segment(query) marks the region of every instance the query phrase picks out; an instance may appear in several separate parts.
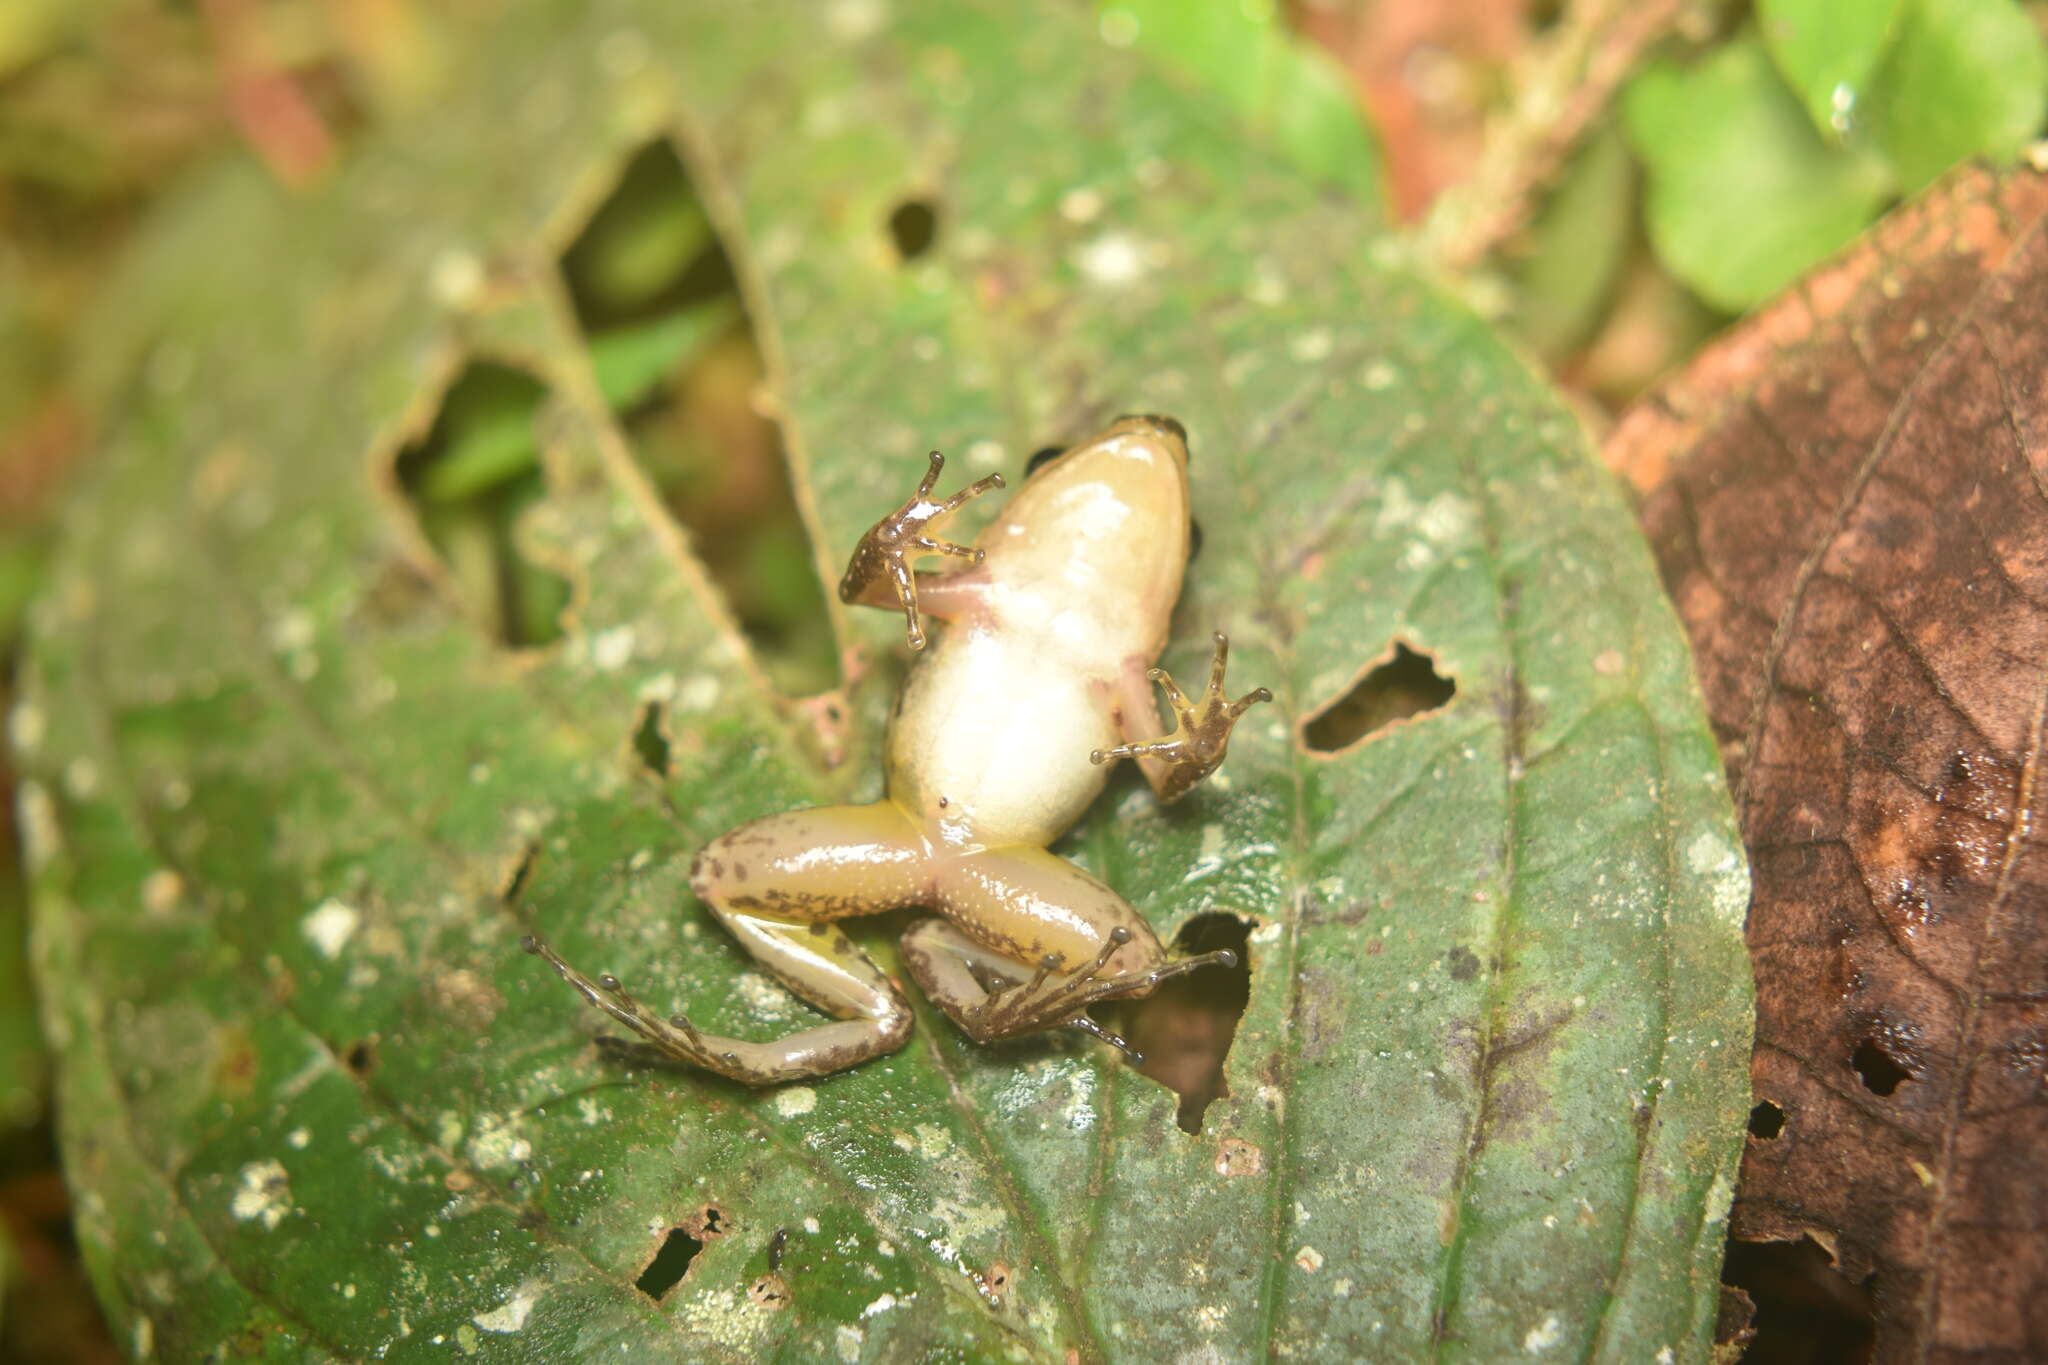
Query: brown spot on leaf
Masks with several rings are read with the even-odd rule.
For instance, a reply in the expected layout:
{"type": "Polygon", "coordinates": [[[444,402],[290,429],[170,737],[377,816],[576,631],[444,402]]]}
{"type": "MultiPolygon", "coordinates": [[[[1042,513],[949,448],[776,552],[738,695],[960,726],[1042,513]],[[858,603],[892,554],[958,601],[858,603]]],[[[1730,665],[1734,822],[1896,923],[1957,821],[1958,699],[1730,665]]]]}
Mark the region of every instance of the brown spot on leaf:
{"type": "Polygon", "coordinates": [[[1224,1138],[1220,1144],[1214,1166],[1217,1174],[1228,1177],[1258,1174],[1265,1169],[1263,1150],[1255,1144],[1239,1138],[1224,1138]]]}
{"type": "MultiPolygon", "coordinates": [[[[2048,1098],[2027,1041],[2041,1038],[2048,965],[2048,857],[2043,856],[2042,730],[2048,691],[2048,327],[2048,177],[1969,170],[1894,214],[1862,245],[1741,326],[1619,422],[1606,454],[1641,494],[1641,518],[1689,634],[1756,873],[1748,936],[1759,985],[1756,1090],[1772,1097],[1747,1151],[1733,1225],[1738,1238],[1830,1252],[1822,1285],[1843,1321],[1873,1323],[1878,1359],[2048,1359],[2048,1098]]],[[[1776,1310],[1755,1283],[1760,1351],[1776,1310]]]]}

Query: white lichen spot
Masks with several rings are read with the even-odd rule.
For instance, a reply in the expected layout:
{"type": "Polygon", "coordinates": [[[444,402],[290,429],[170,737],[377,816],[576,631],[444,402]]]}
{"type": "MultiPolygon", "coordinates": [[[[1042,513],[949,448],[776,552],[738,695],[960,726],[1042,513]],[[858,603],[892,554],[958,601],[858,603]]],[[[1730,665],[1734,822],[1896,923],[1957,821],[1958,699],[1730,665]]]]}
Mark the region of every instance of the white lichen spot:
{"type": "Polygon", "coordinates": [[[1675,1365],[1675,1350],[1668,1345],[1659,1350],[1653,1359],[1655,1365],[1675,1365]]]}
{"type": "Polygon", "coordinates": [[[1392,386],[1398,380],[1398,371],[1390,364],[1383,360],[1376,360],[1367,364],[1361,372],[1360,381],[1370,391],[1382,391],[1392,386]]]}
{"type": "Polygon", "coordinates": [[[1332,1285],[1332,1292],[1334,1297],[1350,1297],[1355,1283],[1348,1277],[1335,1280],[1332,1285]]]}
{"type": "Polygon", "coordinates": [[[787,1086],[778,1091],[775,1100],[775,1107],[778,1114],[787,1120],[807,1115],[815,1110],[817,1100],[816,1093],[812,1088],[804,1086],[787,1086]]]}
{"type": "Polygon", "coordinates": [[[802,1221],[802,1226],[807,1235],[815,1236],[820,1234],[821,1226],[816,1216],[808,1216],[802,1221]]]}
{"type": "Polygon", "coordinates": [[[152,1321],[146,1317],[137,1317],[132,1332],[132,1356],[138,1360],[148,1359],[154,1352],[154,1334],[152,1321]]]}
{"type": "Polygon", "coordinates": [[[542,1286],[532,1283],[522,1285],[505,1303],[495,1309],[474,1315],[471,1320],[481,1329],[494,1333],[513,1333],[523,1330],[542,1286]]]}
{"type": "Polygon", "coordinates": [[[288,1174],[282,1164],[273,1159],[248,1163],[239,1171],[238,1186],[231,1200],[230,1210],[235,1220],[243,1222],[259,1222],[265,1230],[274,1230],[292,1210],[288,1174]]]}
{"type": "Polygon", "coordinates": [[[1301,363],[1313,363],[1328,358],[1334,347],[1334,335],[1328,327],[1316,327],[1295,335],[1289,342],[1289,352],[1293,359],[1301,363]]]}
{"type": "Polygon", "coordinates": [[[864,1341],[864,1331],[860,1327],[849,1325],[841,1325],[835,1331],[835,1348],[839,1359],[846,1365],[855,1365],[859,1361],[864,1341]]]}
{"type": "Polygon", "coordinates": [[[1734,847],[1711,830],[1703,831],[1686,847],[1687,866],[1696,874],[1708,879],[1711,902],[1720,918],[1731,923],[1740,923],[1746,915],[1750,894],[1749,880],[1741,858],[1734,847]]]}
{"type": "Polygon", "coordinates": [[[1151,254],[1137,238],[1126,232],[1111,229],[1078,248],[1074,258],[1077,268],[1091,283],[1109,287],[1132,285],[1146,274],[1151,264],[1151,254]]]}
{"type": "Polygon", "coordinates": [[[361,923],[361,913],[355,908],[331,896],[303,918],[301,922],[302,932],[326,960],[334,960],[358,930],[361,923]]]}
{"type": "Polygon", "coordinates": [[[676,706],[680,711],[699,712],[710,709],[718,700],[722,686],[716,677],[708,674],[698,674],[682,680],[676,687],[674,695],[676,706]]]}
{"type": "Polygon", "coordinates": [[[860,1315],[863,1320],[898,1307],[898,1301],[892,1293],[885,1292],[863,1309],[860,1315]]]}
{"type": "Polygon", "coordinates": [[[795,998],[784,988],[761,972],[744,972],[736,979],[735,988],[752,1014],[770,1022],[788,1019],[794,1014],[796,1006],[795,998]]]}
{"type": "Polygon", "coordinates": [[[991,440],[980,440],[969,445],[964,454],[965,461],[972,468],[990,470],[999,468],[1005,461],[1007,454],[1005,447],[999,442],[991,440]]]}
{"type": "Polygon", "coordinates": [[[471,306],[482,294],[486,278],[483,260],[475,253],[459,246],[444,249],[435,256],[429,268],[429,287],[434,297],[445,307],[461,309],[471,306]]]}
{"type": "Polygon", "coordinates": [[[82,755],[73,759],[64,769],[63,778],[65,789],[76,800],[83,801],[91,799],[97,792],[99,785],[99,775],[96,763],[89,757],[82,755]]]}
{"type": "Polygon", "coordinates": [[[304,1150],[310,1143],[312,1135],[310,1129],[302,1126],[291,1131],[287,1136],[287,1144],[296,1150],[304,1150]]]}
{"type": "Polygon", "coordinates": [[[1226,1323],[1229,1313],[1229,1306],[1224,1304],[1198,1306],[1192,1313],[1197,1327],[1204,1332],[1213,1333],[1220,1332],[1226,1323]]]}
{"type": "Polygon", "coordinates": [[[505,1116],[489,1114],[478,1120],[469,1146],[479,1164],[488,1167],[508,1166],[528,1159],[532,1152],[531,1144],[515,1132],[510,1122],[505,1116]]]}
{"type": "Polygon", "coordinates": [[[602,672],[615,672],[622,668],[632,659],[636,646],[636,633],[632,625],[619,625],[601,632],[591,640],[591,656],[593,664],[602,672]]]}
{"type": "Polygon", "coordinates": [[[1310,1273],[1318,1272],[1325,1265],[1325,1259],[1321,1252],[1311,1245],[1305,1244],[1295,1252],[1294,1263],[1303,1270],[1310,1273]]]}
{"type": "Polygon", "coordinates": [[[1626,661],[1619,650],[1609,649],[1598,653],[1591,662],[1594,672],[1603,676],[1618,676],[1623,670],[1626,661]]]}
{"type": "Polygon", "coordinates": [[[825,8],[825,26],[833,36],[843,41],[856,41],[871,36],[882,27],[887,17],[887,7],[879,0],[832,0],[825,8]]]}
{"type": "Polygon", "coordinates": [[[1556,1313],[1544,1316],[1541,1322],[1530,1328],[1523,1338],[1523,1350],[1529,1354],[1541,1354],[1556,1345],[1563,1337],[1562,1325],[1556,1313]]]}
{"type": "Polygon", "coordinates": [[[160,868],[147,875],[141,884],[141,900],[146,913],[155,917],[166,916],[176,909],[183,896],[184,884],[182,877],[173,870],[160,868]]]}
{"type": "Polygon", "coordinates": [[[46,728],[45,716],[40,707],[29,701],[22,701],[15,706],[9,716],[8,728],[10,741],[17,752],[26,754],[38,748],[43,740],[46,728]]]}
{"type": "Polygon", "coordinates": [[[1246,288],[1246,297],[1250,302],[1263,306],[1276,306],[1286,301],[1288,291],[1285,280],[1269,266],[1262,266],[1256,270],[1246,288]]]}
{"type": "Polygon", "coordinates": [[[1085,224],[1093,221],[1101,215],[1104,207],[1104,198],[1100,192],[1090,187],[1077,187],[1063,194],[1059,203],[1059,214],[1070,223],[1085,224]]]}
{"type": "Polygon", "coordinates": [[[294,607],[277,617],[271,624],[269,635],[272,648],[279,653],[289,653],[310,648],[315,636],[315,623],[311,614],[302,607],[294,607]]]}

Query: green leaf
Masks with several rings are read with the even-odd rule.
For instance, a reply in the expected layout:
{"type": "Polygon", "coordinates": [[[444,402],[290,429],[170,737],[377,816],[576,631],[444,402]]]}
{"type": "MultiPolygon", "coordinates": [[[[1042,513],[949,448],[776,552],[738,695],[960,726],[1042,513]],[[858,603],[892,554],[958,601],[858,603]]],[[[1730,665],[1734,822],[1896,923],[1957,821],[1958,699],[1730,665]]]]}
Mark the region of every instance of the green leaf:
{"type": "Polygon", "coordinates": [[[1874,82],[1869,117],[1872,130],[1908,192],[1918,189],[1956,162],[1974,156],[2008,159],[2040,133],[2048,100],[2048,53],[2033,19],[2013,0],[1909,0],[1900,34],[1874,82]]]}
{"type": "MultiPolygon", "coordinates": [[[[35,1013],[35,996],[30,989],[26,944],[26,900],[18,869],[11,858],[0,859],[0,1136],[35,1123],[45,1112],[49,1066],[35,1013]]],[[[39,716],[29,712],[29,726],[39,722],[39,716]]]]}
{"type": "Polygon", "coordinates": [[[590,357],[598,390],[613,412],[623,412],[646,398],[661,382],[681,369],[692,355],[735,323],[739,311],[725,299],[711,299],[640,322],[607,329],[590,338],[590,357]]]}
{"type": "Polygon", "coordinates": [[[1802,101],[1816,128],[1825,137],[1840,139],[1851,131],[1857,108],[1869,90],[1870,78],[1885,54],[1909,0],[1758,0],[1757,15],[1763,43],[1782,75],[1802,101]]]}
{"type": "Polygon", "coordinates": [[[1099,30],[1105,41],[1159,57],[1167,68],[1191,79],[1298,169],[1312,177],[1348,188],[1362,203],[1378,207],[1383,201],[1381,153],[1349,79],[1332,59],[1293,30],[1272,0],[1239,0],[1191,4],[1181,0],[1110,0],[1100,6],[1099,30]]]}
{"type": "Polygon", "coordinates": [[[1595,129],[1572,159],[1524,237],[1525,254],[1511,261],[1516,331],[1545,358],[1560,357],[1583,343],[1601,318],[1633,240],[1636,177],[1633,162],[1619,128],[1610,122],[1595,129]]]}
{"type": "Polygon", "coordinates": [[[1797,101],[1778,78],[1754,32],[1746,32],[1687,68],[1665,60],[1647,67],[1631,84],[1623,97],[1624,128],[1649,172],[1646,211],[1651,240],[1664,264],[1707,301],[1727,311],[1741,311],[1774,295],[1810,267],[1852,239],[1873,217],[1889,191],[1890,177],[1882,160],[1858,143],[1834,148],[1823,141],[1797,101]]]}
{"type": "MultiPolygon", "coordinates": [[[[1374,246],[1361,208],[1276,165],[1154,64],[1056,6],[1021,21],[940,0],[829,7],[558,3],[497,11],[425,118],[367,138],[329,184],[288,197],[244,165],[220,168],[151,231],[90,340],[106,456],[85,480],[25,681],[48,720],[31,762],[39,956],[64,1086],[63,1136],[85,1252],[121,1338],[143,1320],[164,1357],[788,1360],[1524,1357],[1706,1360],[1748,1093],[1747,875],[1682,640],[1630,515],[1567,408],[1482,324],[1374,246]],[[763,343],[822,573],[913,483],[931,446],[1017,475],[1028,452],[1130,410],[1176,413],[1194,434],[1193,495],[1205,536],[1164,662],[1199,669],[1211,628],[1232,632],[1234,680],[1280,695],[1236,736],[1222,779],[1164,811],[1125,773],[1060,849],[1127,894],[1164,936],[1210,910],[1250,920],[1250,998],[1202,1134],[1175,1126],[1176,1096],[1076,1034],[977,1048],[923,1002],[903,1052],[817,1083],[755,1093],[690,1072],[620,1070],[586,1043],[601,1021],[516,944],[525,929],[711,1028],[766,1037],[810,1016],[740,955],[686,891],[694,851],[745,817],[875,794],[894,667],[867,667],[846,701],[848,761],[822,767],[802,709],[778,700],[615,428],[550,271],[566,213],[650,137],[675,132],[717,217],[763,343]],[[521,360],[549,389],[541,499],[519,537],[576,584],[564,638],[546,650],[504,653],[404,567],[422,543],[380,469],[464,347],[521,360]],[[1297,728],[1399,640],[1433,657],[1454,699],[1343,753],[1305,750],[1297,728]],[[939,236],[911,263],[889,250],[886,222],[907,191],[932,197],[939,236]],[[635,1284],[674,1226],[703,1234],[687,1275],[656,1302],[635,1284]],[[465,254],[511,283],[469,313],[429,282],[465,254]],[[1088,223],[1056,210],[1080,186],[1104,200],[1088,223]],[[758,1302],[774,1244],[785,1294],[758,1302]],[[176,895],[137,894],[168,869],[176,895]]],[[[834,607],[842,658],[901,658],[900,621],[834,607]]],[[[897,921],[850,926],[886,963],[897,921]]]]}

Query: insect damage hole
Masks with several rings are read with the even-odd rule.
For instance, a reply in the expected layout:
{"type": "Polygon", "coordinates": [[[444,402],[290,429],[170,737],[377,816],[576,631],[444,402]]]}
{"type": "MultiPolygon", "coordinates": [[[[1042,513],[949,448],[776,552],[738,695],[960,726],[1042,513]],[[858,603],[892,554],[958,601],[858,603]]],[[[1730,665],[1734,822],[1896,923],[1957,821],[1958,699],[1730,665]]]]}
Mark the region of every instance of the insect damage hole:
{"type": "Polygon", "coordinates": [[[1767,1100],[1761,1100],[1752,1108],[1748,1122],[1748,1132],[1760,1140],[1769,1141],[1777,1139],[1782,1133],[1785,1125],[1785,1113],[1779,1106],[1767,1100]]]}
{"type": "Polygon", "coordinates": [[[1175,937],[1172,956],[1180,957],[1227,949],[1236,954],[1236,966],[1210,965],[1165,981],[1148,998],[1100,1008],[1106,1016],[1120,1017],[1123,1034],[1144,1059],[1136,1069],[1180,1095],[1175,1121],[1184,1132],[1199,1135],[1206,1108],[1229,1093],[1224,1070],[1228,1052],[1250,993],[1249,922],[1229,913],[1213,912],[1190,919],[1175,937]]]}
{"type": "Polygon", "coordinates": [[[887,221],[889,237],[900,261],[906,263],[922,256],[933,246],[937,236],[938,218],[936,207],[929,200],[914,198],[901,201],[891,212],[887,221]]]}
{"type": "Polygon", "coordinates": [[[1869,1287],[1871,1276],[1860,1285],[1843,1274],[1823,1247],[1808,1235],[1791,1242],[1751,1242],[1729,1237],[1723,1274],[1724,1282],[1745,1292],[1755,1305],[1754,1332],[1743,1358],[1748,1361],[1867,1361],[1874,1336],[1874,1301],[1869,1287]]]}
{"type": "Polygon", "coordinates": [[[688,529],[697,556],[718,586],[766,672],[786,696],[812,696],[839,686],[838,657],[825,598],[828,568],[817,561],[790,482],[781,434],[767,391],[763,361],[731,264],[680,159],[668,141],[656,140],[631,157],[616,185],[561,257],[560,266],[601,392],[639,464],[674,516],[688,529]]]}
{"type": "Polygon", "coordinates": [[[660,780],[666,780],[671,774],[671,747],[666,731],[664,709],[660,701],[649,701],[643,705],[631,739],[633,751],[638,760],[651,775],[660,780]]]}
{"type": "Polygon", "coordinates": [[[1876,1037],[1865,1037],[1852,1053],[1851,1064],[1865,1088],[1878,1096],[1887,1097],[1895,1093],[1901,1084],[1913,1079],[1913,1073],[1888,1051],[1876,1037]]]}
{"type": "Polygon", "coordinates": [[[1433,655],[1413,649],[1406,641],[1395,640],[1392,653],[1367,668],[1348,691],[1308,718],[1303,725],[1303,738],[1309,750],[1333,755],[1351,748],[1399,723],[1442,708],[1456,693],[1455,681],[1438,673],[1433,655]]]}
{"type": "Polygon", "coordinates": [[[679,1226],[669,1229],[660,1248],[635,1281],[635,1287],[652,1299],[659,1301],[684,1277],[697,1254],[705,1244],[679,1226]]]}
{"type": "Polygon", "coordinates": [[[532,375],[499,363],[471,361],[447,389],[426,436],[400,449],[395,464],[396,479],[421,529],[441,559],[463,607],[502,645],[521,649],[549,644],[562,635],[560,616],[570,597],[569,583],[526,556],[516,534],[519,520],[546,493],[536,421],[547,391],[532,375]]]}

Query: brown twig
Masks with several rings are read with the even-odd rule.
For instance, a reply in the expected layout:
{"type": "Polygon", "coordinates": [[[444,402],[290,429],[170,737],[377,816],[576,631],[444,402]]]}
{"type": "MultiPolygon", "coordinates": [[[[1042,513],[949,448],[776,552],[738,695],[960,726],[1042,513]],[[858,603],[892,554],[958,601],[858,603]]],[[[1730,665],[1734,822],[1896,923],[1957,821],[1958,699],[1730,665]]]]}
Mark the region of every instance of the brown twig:
{"type": "Polygon", "coordinates": [[[1556,30],[1531,57],[1511,108],[1490,123],[1478,165],[1471,176],[1439,197],[1417,236],[1423,255],[1451,274],[1468,271],[1525,226],[1539,192],[1552,181],[1585,132],[1605,108],[1643,50],[1677,25],[1688,0],[1573,0],[1556,30]]]}

